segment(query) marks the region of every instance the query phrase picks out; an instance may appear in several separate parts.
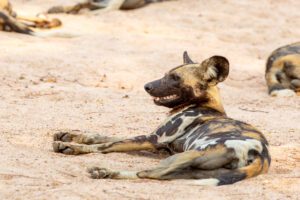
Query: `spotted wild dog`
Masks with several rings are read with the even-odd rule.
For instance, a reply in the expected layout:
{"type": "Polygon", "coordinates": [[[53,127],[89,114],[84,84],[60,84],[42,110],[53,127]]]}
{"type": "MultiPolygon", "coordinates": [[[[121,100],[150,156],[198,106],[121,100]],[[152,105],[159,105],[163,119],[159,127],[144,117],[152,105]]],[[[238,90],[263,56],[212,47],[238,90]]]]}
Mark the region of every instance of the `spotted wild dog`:
{"type": "Polygon", "coordinates": [[[154,2],[167,1],[165,0],[84,0],[86,1],[69,6],[55,6],[51,8],[46,12],[49,13],[61,13],[76,14],[80,12],[80,10],[84,9],[95,10],[99,9],[114,10],[122,9],[123,10],[127,10],[139,8],[154,2]]]}
{"type": "Polygon", "coordinates": [[[270,96],[293,96],[297,93],[300,96],[300,42],[297,43],[295,43],[285,46],[281,47],[272,52],[267,61],[266,68],[266,80],[268,87],[270,96]]]}
{"type": "Polygon", "coordinates": [[[47,20],[46,18],[38,17],[26,17],[18,16],[13,10],[11,4],[8,0],[0,0],[0,30],[7,31],[12,31],[20,33],[29,34],[33,34],[33,32],[32,28],[38,28],[47,29],[57,27],[61,25],[61,21],[58,19],[47,20]]]}
{"type": "Polygon", "coordinates": [[[229,73],[229,61],[223,56],[214,56],[205,60],[200,64],[192,61],[184,51],[184,64],[174,68],[167,72],[164,77],[146,84],[145,89],[153,98],[156,105],[167,107],[171,109],[169,116],[156,130],[149,135],[143,135],[127,139],[120,139],[98,135],[86,135],[78,131],[64,131],[54,134],[53,148],[55,152],[66,154],[104,153],[117,152],[125,152],[143,150],[154,150],[166,149],[171,152],[172,156],[162,160],[159,166],[150,169],[139,171],[119,171],[98,167],[94,167],[87,169],[93,179],[107,178],[114,179],[158,179],[162,180],[177,179],[197,179],[194,184],[201,185],[220,185],[231,184],[267,172],[270,165],[271,159],[268,150],[268,142],[260,131],[246,123],[227,117],[221,102],[217,84],[225,80],[229,73]]]}

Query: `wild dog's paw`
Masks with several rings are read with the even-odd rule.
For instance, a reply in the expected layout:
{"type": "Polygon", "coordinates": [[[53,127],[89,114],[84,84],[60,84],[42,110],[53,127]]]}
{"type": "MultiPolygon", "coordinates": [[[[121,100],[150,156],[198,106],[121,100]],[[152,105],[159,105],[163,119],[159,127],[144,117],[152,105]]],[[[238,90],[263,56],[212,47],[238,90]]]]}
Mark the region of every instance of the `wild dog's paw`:
{"type": "Polygon", "coordinates": [[[293,90],[289,89],[284,89],[280,90],[275,90],[270,93],[271,96],[276,97],[292,97],[296,95],[296,94],[293,90]]]}
{"type": "Polygon", "coordinates": [[[92,168],[88,168],[87,172],[89,173],[91,178],[96,179],[100,179],[111,178],[117,173],[105,168],[95,167],[90,167],[92,168]]]}
{"type": "Polygon", "coordinates": [[[53,140],[56,141],[69,142],[73,141],[74,138],[80,136],[80,131],[78,130],[68,130],[64,131],[60,131],[54,134],[53,136],[53,140]]]}
{"type": "Polygon", "coordinates": [[[85,153],[82,149],[82,146],[80,145],[73,144],[65,142],[58,141],[54,141],[53,144],[53,148],[54,152],[61,153],[69,155],[76,155],[80,154],[85,153]]]}

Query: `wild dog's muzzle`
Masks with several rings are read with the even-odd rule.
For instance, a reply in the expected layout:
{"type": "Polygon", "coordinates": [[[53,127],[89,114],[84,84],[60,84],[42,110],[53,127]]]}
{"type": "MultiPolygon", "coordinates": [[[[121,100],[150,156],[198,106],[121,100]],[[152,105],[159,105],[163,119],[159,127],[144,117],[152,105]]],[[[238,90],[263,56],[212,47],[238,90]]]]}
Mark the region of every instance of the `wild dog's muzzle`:
{"type": "Polygon", "coordinates": [[[175,87],[174,83],[170,82],[164,77],[165,78],[160,79],[147,83],[144,87],[147,93],[149,93],[153,98],[154,96],[154,103],[158,105],[169,107],[173,107],[174,106],[181,102],[181,90],[179,87],[175,87]]]}

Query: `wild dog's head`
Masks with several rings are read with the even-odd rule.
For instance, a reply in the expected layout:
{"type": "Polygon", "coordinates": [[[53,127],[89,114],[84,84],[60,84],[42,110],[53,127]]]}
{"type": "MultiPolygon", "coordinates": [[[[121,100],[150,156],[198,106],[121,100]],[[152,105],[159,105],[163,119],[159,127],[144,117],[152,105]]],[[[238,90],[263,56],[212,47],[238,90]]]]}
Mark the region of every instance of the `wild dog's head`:
{"type": "Polygon", "coordinates": [[[221,82],[225,80],[229,73],[229,64],[228,60],[224,57],[220,56],[214,56],[205,60],[201,63],[196,63],[192,61],[186,52],[184,52],[183,57],[184,64],[172,69],[168,72],[167,72],[163,78],[147,83],[144,87],[149,94],[154,97],[154,103],[158,105],[173,108],[177,107],[191,104],[204,102],[208,100],[207,92],[209,88],[215,86],[219,82],[221,82]]]}

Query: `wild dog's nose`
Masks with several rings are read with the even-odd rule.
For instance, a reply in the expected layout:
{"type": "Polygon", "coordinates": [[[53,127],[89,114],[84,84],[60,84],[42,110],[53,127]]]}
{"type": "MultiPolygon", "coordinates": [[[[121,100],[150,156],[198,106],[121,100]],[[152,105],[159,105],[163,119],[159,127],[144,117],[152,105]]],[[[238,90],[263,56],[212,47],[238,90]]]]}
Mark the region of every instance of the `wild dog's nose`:
{"type": "Polygon", "coordinates": [[[148,92],[150,92],[153,88],[152,84],[151,83],[147,83],[146,85],[145,83],[144,89],[148,92]]]}

